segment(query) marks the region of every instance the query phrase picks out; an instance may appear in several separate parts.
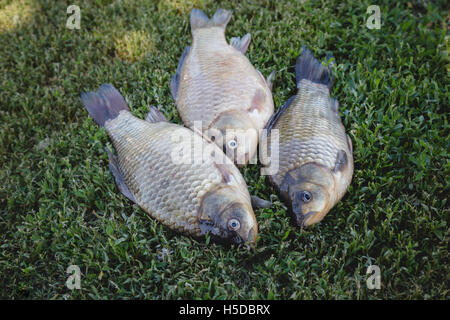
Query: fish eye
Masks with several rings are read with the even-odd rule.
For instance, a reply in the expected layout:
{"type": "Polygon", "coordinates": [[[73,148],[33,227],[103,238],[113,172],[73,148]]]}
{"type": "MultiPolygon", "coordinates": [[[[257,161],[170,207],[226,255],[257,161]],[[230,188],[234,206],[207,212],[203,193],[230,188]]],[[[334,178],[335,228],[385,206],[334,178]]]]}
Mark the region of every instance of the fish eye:
{"type": "Polygon", "coordinates": [[[302,194],[301,198],[303,202],[307,202],[306,203],[311,201],[312,200],[312,196],[310,192],[307,191],[303,191],[302,194]]]}
{"type": "Polygon", "coordinates": [[[228,146],[232,149],[235,149],[237,147],[237,143],[236,140],[231,140],[228,142],[228,146]]]}
{"type": "Polygon", "coordinates": [[[236,231],[240,229],[240,224],[239,220],[238,220],[234,218],[233,218],[228,221],[228,229],[231,231],[236,231]]]}

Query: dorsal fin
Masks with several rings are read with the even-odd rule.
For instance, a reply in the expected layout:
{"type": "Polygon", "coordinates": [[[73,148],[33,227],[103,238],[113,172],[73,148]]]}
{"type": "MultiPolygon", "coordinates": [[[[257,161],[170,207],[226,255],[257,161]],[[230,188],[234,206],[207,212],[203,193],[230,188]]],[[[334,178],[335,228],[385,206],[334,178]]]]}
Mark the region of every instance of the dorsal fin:
{"type": "Polygon", "coordinates": [[[170,85],[171,93],[174,100],[176,101],[180,80],[181,75],[181,71],[183,67],[183,65],[190,51],[191,46],[187,46],[183,52],[178,65],[176,71],[175,75],[172,77],[170,85]]]}
{"type": "Polygon", "coordinates": [[[276,123],[282,114],[289,106],[292,102],[295,97],[296,96],[292,96],[280,107],[276,110],[276,111],[271,117],[264,128],[265,129],[267,130],[267,133],[270,132],[270,131],[276,123]]]}

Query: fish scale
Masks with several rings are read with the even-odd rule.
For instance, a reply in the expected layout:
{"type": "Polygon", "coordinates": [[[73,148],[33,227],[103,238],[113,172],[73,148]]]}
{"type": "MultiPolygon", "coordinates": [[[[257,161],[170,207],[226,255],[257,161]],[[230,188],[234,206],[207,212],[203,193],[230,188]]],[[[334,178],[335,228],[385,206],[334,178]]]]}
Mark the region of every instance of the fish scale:
{"type": "Polygon", "coordinates": [[[156,108],[152,107],[144,121],[133,116],[121,94],[111,84],[104,84],[95,92],[83,92],[81,96],[84,106],[96,123],[105,128],[117,152],[116,157],[107,149],[110,170],[120,191],[129,199],[138,205],[152,217],[174,230],[197,237],[210,234],[212,239],[239,244],[246,242],[255,242],[257,235],[257,223],[252,209],[250,196],[245,181],[237,168],[212,141],[203,138],[201,134],[189,129],[169,122],[156,108]]]}
{"type": "Polygon", "coordinates": [[[263,141],[260,146],[263,155],[270,157],[265,159],[264,163],[266,167],[270,167],[270,180],[293,216],[298,226],[307,226],[319,222],[344,195],[351,181],[353,170],[353,152],[350,139],[347,135],[338,113],[338,101],[330,97],[330,90],[332,82],[330,75],[330,70],[317,61],[307,48],[298,58],[295,66],[297,87],[297,94],[289,99],[283,106],[278,109],[267,125],[268,135],[263,137],[263,141]],[[278,145],[274,145],[271,139],[278,135],[278,145]],[[274,153],[278,151],[278,156],[274,153]]]}
{"type": "MultiPolygon", "coordinates": [[[[225,38],[225,27],[231,17],[231,11],[219,9],[210,20],[201,10],[195,9],[191,12],[191,28],[193,39],[192,47],[187,47],[180,60],[176,73],[172,79],[171,86],[171,91],[176,103],[177,109],[184,124],[188,127],[192,127],[200,120],[202,131],[211,130],[214,138],[219,132],[224,138],[227,134],[226,130],[230,130],[230,134],[243,133],[243,138],[238,139],[234,137],[229,138],[235,141],[234,146],[239,145],[240,160],[245,164],[255,155],[258,142],[259,132],[264,127],[274,110],[270,82],[266,81],[259,71],[255,69],[245,55],[246,50],[250,39],[249,35],[242,38],[233,38],[230,45],[225,38]]],[[[228,142],[218,138],[216,142],[220,148],[228,148],[228,142]]]]}
{"type": "MultiPolygon", "coordinates": [[[[185,130],[187,135],[194,135],[191,131],[166,122],[160,122],[150,126],[145,121],[136,119],[128,112],[122,112],[116,119],[109,121],[105,127],[113,142],[118,154],[120,168],[124,175],[126,184],[133,193],[139,205],[145,209],[153,218],[157,219],[175,230],[188,233],[195,236],[200,236],[200,230],[196,222],[201,198],[214,185],[220,184],[222,177],[220,173],[215,167],[205,163],[193,164],[174,164],[171,160],[170,151],[177,146],[168,139],[173,130],[185,130]],[[177,184],[181,178],[184,183],[177,184]]],[[[194,140],[202,138],[194,136],[194,140]]]]}
{"type": "MultiPolygon", "coordinates": [[[[273,128],[280,130],[279,163],[280,170],[272,177],[279,185],[287,172],[294,168],[309,162],[317,162],[331,169],[334,167],[338,150],[344,150],[350,153],[344,128],[342,126],[340,118],[331,110],[331,100],[328,89],[324,86],[307,80],[302,80],[297,95],[291,103],[286,111],[289,116],[280,118],[273,128]]],[[[271,154],[271,149],[269,144],[269,154],[271,154]]]]}
{"type": "MultiPolygon", "coordinates": [[[[230,52],[226,60],[227,66],[224,64],[217,63],[218,57],[204,54],[200,54],[202,63],[200,74],[189,74],[189,69],[184,77],[179,89],[180,100],[178,100],[177,107],[183,120],[187,126],[192,126],[195,120],[203,120],[202,124],[203,128],[208,128],[213,120],[221,113],[234,110],[245,110],[251,107],[251,102],[256,90],[260,89],[264,91],[264,85],[258,86],[258,82],[261,82],[261,77],[257,74],[244,77],[242,73],[250,67],[239,57],[232,57],[237,54],[242,55],[236,52],[230,52]],[[229,71],[236,68],[239,72],[229,71]],[[204,62],[211,61],[211,65],[204,62]],[[229,68],[232,64],[233,68],[229,68]]],[[[266,121],[270,115],[268,114],[266,121]]],[[[230,47],[231,50],[236,51],[230,47]]]]}

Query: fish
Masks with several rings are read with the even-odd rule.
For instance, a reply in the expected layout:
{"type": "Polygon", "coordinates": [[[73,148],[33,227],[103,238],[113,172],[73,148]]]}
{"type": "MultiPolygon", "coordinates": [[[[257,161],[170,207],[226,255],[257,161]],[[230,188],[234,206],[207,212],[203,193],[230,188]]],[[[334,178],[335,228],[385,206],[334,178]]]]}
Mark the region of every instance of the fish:
{"type": "Polygon", "coordinates": [[[251,204],[251,200],[245,180],[237,168],[213,142],[203,139],[200,134],[180,125],[170,123],[157,108],[152,107],[145,120],[135,117],[130,111],[123,97],[117,89],[110,84],[103,84],[95,92],[82,92],[81,97],[82,103],[95,122],[106,130],[118,155],[107,150],[110,170],[121,193],[140,207],[153,218],[172,230],[198,238],[209,234],[212,240],[233,244],[255,243],[257,237],[258,226],[251,204]],[[202,146],[201,153],[186,149],[191,143],[195,146],[202,146]]]}
{"type": "Polygon", "coordinates": [[[327,68],[316,59],[309,49],[303,46],[303,53],[297,57],[295,68],[296,75],[297,93],[286,101],[274,114],[266,126],[266,133],[261,140],[260,147],[263,155],[271,155],[262,161],[266,167],[279,168],[268,175],[268,179],[286,205],[296,224],[300,227],[308,227],[321,221],[325,216],[345,194],[351,182],[354,168],[352,140],[346,132],[341,120],[338,109],[339,105],[337,100],[330,97],[330,90],[334,80],[331,73],[331,64],[327,68]],[[271,152],[278,152],[278,156],[273,156],[271,152]]]}
{"type": "Polygon", "coordinates": [[[178,65],[176,72],[171,81],[171,92],[181,119],[186,127],[192,127],[196,126],[213,141],[240,167],[250,162],[256,163],[257,149],[260,133],[273,113],[274,107],[271,89],[274,76],[274,71],[266,80],[260,71],[256,70],[245,55],[251,39],[250,32],[242,37],[233,37],[228,44],[225,37],[225,29],[232,15],[231,11],[219,8],[211,19],[202,11],[198,9],[193,9],[190,14],[190,21],[192,37],[192,45],[185,48],[178,65]]]}

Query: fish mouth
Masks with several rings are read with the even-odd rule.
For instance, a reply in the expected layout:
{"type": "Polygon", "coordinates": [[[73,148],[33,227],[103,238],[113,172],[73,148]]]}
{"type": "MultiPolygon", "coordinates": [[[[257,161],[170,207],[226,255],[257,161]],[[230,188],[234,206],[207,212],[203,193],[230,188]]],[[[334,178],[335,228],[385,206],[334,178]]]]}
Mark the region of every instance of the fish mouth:
{"type": "Polygon", "coordinates": [[[313,216],[319,212],[316,211],[311,211],[306,214],[298,213],[294,213],[293,211],[293,217],[296,225],[301,228],[305,228],[309,226],[308,222],[312,217],[313,216]]]}
{"type": "Polygon", "coordinates": [[[241,246],[245,244],[252,244],[256,242],[257,234],[257,233],[253,228],[249,230],[248,234],[245,238],[241,235],[238,234],[234,232],[234,234],[230,239],[228,242],[232,244],[237,244],[235,245],[241,246]]]}
{"type": "Polygon", "coordinates": [[[235,245],[240,246],[244,246],[245,244],[249,244],[254,242],[256,238],[256,237],[249,240],[251,238],[245,239],[243,237],[236,233],[234,233],[229,236],[225,238],[209,233],[214,242],[220,243],[227,246],[235,245]]]}
{"type": "Polygon", "coordinates": [[[247,243],[253,243],[256,241],[257,233],[254,228],[250,229],[246,236],[241,235],[238,233],[233,231],[229,231],[221,227],[214,224],[213,222],[205,220],[201,220],[200,225],[201,233],[204,235],[208,234],[214,242],[221,243],[225,245],[230,245],[234,244],[239,246],[243,245],[247,243]]]}

